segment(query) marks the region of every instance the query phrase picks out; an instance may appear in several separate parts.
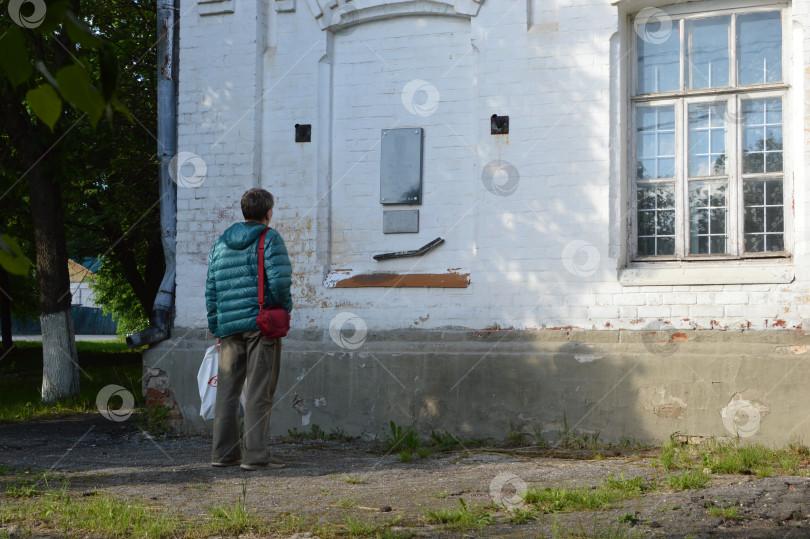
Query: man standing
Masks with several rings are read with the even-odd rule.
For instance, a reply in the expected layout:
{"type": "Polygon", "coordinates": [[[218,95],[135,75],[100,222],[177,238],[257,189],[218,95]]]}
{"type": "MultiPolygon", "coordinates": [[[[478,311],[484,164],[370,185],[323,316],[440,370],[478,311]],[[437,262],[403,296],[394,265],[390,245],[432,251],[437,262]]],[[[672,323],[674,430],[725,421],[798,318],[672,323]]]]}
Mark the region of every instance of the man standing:
{"type": "Polygon", "coordinates": [[[213,433],[212,466],[232,466],[239,463],[244,470],[277,469],[285,466],[282,462],[270,456],[267,445],[270,415],[280,368],[281,339],[265,339],[257,327],[256,318],[259,312],[258,299],[258,240],[265,229],[265,304],[282,306],[288,313],[292,311],[291,286],[291,266],[283,239],[277,231],[268,227],[273,213],[274,200],[272,194],[263,189],[256,188],[246,191],[241,200],[241,210],[246,221],[234,224],[221,235],[210,252],[206,286],[206,299],[209,330],[221,346],[219,362],[213,433]],[[246,396],[243,435],[241,441],[237,414],[238,402],[244,383],[246,396]]]}

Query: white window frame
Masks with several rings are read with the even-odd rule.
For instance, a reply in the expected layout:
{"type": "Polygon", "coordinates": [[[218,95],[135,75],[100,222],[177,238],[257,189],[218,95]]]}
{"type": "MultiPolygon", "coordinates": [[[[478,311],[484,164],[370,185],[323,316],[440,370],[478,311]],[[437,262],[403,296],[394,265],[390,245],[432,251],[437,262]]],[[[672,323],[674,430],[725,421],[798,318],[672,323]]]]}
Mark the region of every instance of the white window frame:
{"type": "MultiPolygon", "coordinates": [[[[638,55],[637,42],[638,22],[635,15],[628,15],[628,60],[627,125],[629,146],[627,168],[627,209],[630,223],[627,267],[634,270],[656,267],[663,271],[668,263],[701,263],[706,269],[724,261],[732,260],[759,266],[768,259],[778,263],[791,260],[794,245],[792,205],[792,133],[790,85],[791,65],[791,37],[789,4],[785,3],[740,2],[730,5],[726,2],[713,1],[676,5],[661,8],[672,20],[674,31],[679,31],[680,87],[684,89],[638,95],[638,55]],[[688,104],[719,101],[727,97],[727,115],[737,117],[741,98],[782,97],[783,170],[781,174],[783,185],[784,250],[777,252],[743,252],[744,226],[743,175],[738,169],[741,160],[743,128],[735,127],[726,129],[726,176],[729,180],[726,196],[728,254],[689,254],[688,143],[688,104]],[[673,105],[676,119],[675,134],[675,255],[638,256],[638,223],[636,167],[637,161],[637,109],[645,105],[673,105]],[[737,76],[736,15],[771,11],[782,11],[782,82],[735,86],[737,76]],[[691,90],[685,88],[685,20],[730,15],[729,36],[729,86],[691,90]]],[[[638,278],[644,271],[625,271],[621,280],[630,279],[626,284],[640,284],[638,278]]],[[[727,282],[740,282],[739,277],[727,282]]],[[[753,282],[762,282],[761,278],[754,278],[753,282]]]]}

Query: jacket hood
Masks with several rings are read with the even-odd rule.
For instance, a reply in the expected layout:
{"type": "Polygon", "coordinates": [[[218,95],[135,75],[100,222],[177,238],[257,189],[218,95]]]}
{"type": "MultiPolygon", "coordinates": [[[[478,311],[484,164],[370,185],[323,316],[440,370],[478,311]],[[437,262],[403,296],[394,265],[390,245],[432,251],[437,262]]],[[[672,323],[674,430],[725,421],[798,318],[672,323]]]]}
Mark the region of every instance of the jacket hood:
{"type": "Polygon", "coordinates": [[[267,227],[257,222],[240,222],[232,225],[223,233],[223,239],[228,247],[235,250],[242,250],[253,244],[267,227]]]}

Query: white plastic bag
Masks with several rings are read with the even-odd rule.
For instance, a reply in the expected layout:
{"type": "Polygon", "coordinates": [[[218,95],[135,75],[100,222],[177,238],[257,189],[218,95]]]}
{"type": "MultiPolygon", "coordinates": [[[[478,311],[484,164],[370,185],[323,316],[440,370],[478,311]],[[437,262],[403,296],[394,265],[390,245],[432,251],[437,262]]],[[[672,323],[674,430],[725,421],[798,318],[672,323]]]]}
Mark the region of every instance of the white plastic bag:
{"type": "MultiPolygon", "coordinates": [[[[219,352],[219,345],[215,345],[208,348],[197,376],[199,392],[201,401],[200,410],[200,416],[206,420],[212,420],[214,416],[216,398],[219,352]]],[[[245,388],[244,386],[239,401],[239,407],[238,414],[240,418],[244,415],[244,408],[246,400],[245,388]]]]}

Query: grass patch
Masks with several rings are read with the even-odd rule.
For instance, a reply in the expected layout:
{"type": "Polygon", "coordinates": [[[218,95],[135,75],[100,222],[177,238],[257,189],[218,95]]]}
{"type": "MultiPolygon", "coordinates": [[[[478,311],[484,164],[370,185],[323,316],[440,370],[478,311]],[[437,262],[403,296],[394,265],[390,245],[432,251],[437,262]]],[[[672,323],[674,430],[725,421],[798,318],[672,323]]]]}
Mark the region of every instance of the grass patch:
{"type": "Polygon", "coordinates": [[[239,502],[231,504],[218,504],[209,508],[208,510],[211,520],[206,528],[210,533],[219,534],[226,534],[236,536],[247,531],[254,530],[258,530],[261,526],[261,522],[259,516],[248,511],[244,499],[240,496],[239,502]]]}
{"type": "Polygon", "coordinates": [[[561,488],[529,489],[524,496],[524,502],[533,505],[535,509],[541,513],[569,512],[587,510],[602,510],[610,508],[617,502],[622,500],[641,497],[642,493],[646,489],[643,478],[625,479],[621,477],[619,479],[609,478],[595,488],[581,487],[570,489],[561,488]]]}
{"type": "Polygon", "coordinates": [[[428,510],[425,511],[425,516],[428,522],[433,523],[442,524],[451,529],[460,530],[479,529],[485,526],[493,523],[493,513],[479,506],[469,508],[463,498],[459,498],[459,508],[450,509],[428,510]]]}
{"type": "Polygon", "coordinates": [[[383,448],[387,453],[394,452],[398,453],[402,462],[408,462],[416,455],[423,457],[429,455],[429,450],[422,447],[416,431],[412,428],[404,429],[393,421],[390,421],[390,433],[382,440],[383,448]]]}
{"type": "Polygon", "coordinates": [[[432,430],[429,440],[420,439],[418,433],[412,428],[404,429],[391,420],[390,425],[390,431],[382,440],[382,449],[387,453],[394,453],[398,454],[402,462],[409,462],[416,458],[424,458],[435,452],[441,452],[492,445],[492,440],[478,440],[462,439],[446,431],[437,432],[432,430]]]}
{"type": "Polygon", "coordinates": [[[373,522],[360,519],[355,519],[346,515],[344,523],[346,533],[351,536],[367,536],[375,534],[381,527],[373,522]]]}
{"type": "Polygon", "coordinates": [[[91,496],[73,497],[64,490],[50,491],[35,499],[25,500],[20,503],[7,504],[0,507],[0,522],[36,523],[55,530],[61,530],[64,535],[74,535],[78,532],[85,532],[113,538],[145,537],[171,537],[180,533],[182,527],[179,519],[168,511],[149,508],[141,502],[120,500],[106,494],[96,492],[91,496]]]}
{"type": "Polygon", "coordinates": [[[722,518],[725,520],[738,520],[743,518],[740,514],[738,508],[734,506],[720,507],[712,505],[710,505],[706,508],[708,513],[713,516],[722,518]]]}
{"type": "Polygon", "coordinates": [[[808,464],[808,450],[805,446],[792,444],[782,449],[775,449],[758,444],[744,445],[734,442],[711,440],[701,445],[689,445],[671,439],[661,447],[658,458],[653,461],[654,465],[662,467],[665,471],[688,470],[707,470],[711,473],[757,475],[761,477],[767,477],[778,474],[796,475],[804,471],[808,464]]]}
{"type": "Polygon", "coordinates": [[[509,431],[507,432],[506,437],[503,444],[507,447],[518,447],[522,446],[529,445],[529,443],[523,433],[511,426],[509,431]]]}
{"type": "Polygon", "coordinates": [[[366,481],[362,478],[358,476],[347,476],[342,478],[343,481],[350,484],[364,484],[366,481]]]}
{"type": "Polygon", "coordinates": [[[269,527],[276,533],[286,536],[309,531],[312,527],[312,523],[310,518],[304,516],[292,513],[286,513],[272,525],[269,527]]]}
{"type": "Polygon", "coordinates": [[[675,490],[694,490],[704,488],[708,483],[710,479],[710,475],[700,470],[691,470],[683,473],[672,475],[667,478],[667,483],[669,487],[675,490]]]}
{"type": "Polygon", "coordinates": [[[41,401],[42,365],[42,343],[25,341],[16,343],[0,364],[0,392],[3,396],[0,406],[0,424],[61,417],[96,410],[96,396],[103,387],[110,384],[120,385],[130,390],[137,401],[141,398],[140,381],[142,374],[142,358],[140,350],[130,351],[123,341],[80,341],[76,343],[80,368],[80,396],[45,405],[41,401]]]}
{"type": "Polygon", "coordinates": [[[3,481],[6,485],[4,492],[7,496],[14,498],[30,498],[41,495],[43,492],[42,487],[46,490],[50,488],[52,483],[58,482],[62,488],[66,488],[69,482],[66,478],[57,475],[49,470],[37,472],[32,472],[28,469],[17,473],[15,477],[3,481]]]}
{"type": "Polygon", "coordinates": [[[536,519],[536,515],[532,511],[523,509],[516,507],[512,510],[507,509],[508,517],[508,522],[517,525],[523,524],[536,519]]]}

